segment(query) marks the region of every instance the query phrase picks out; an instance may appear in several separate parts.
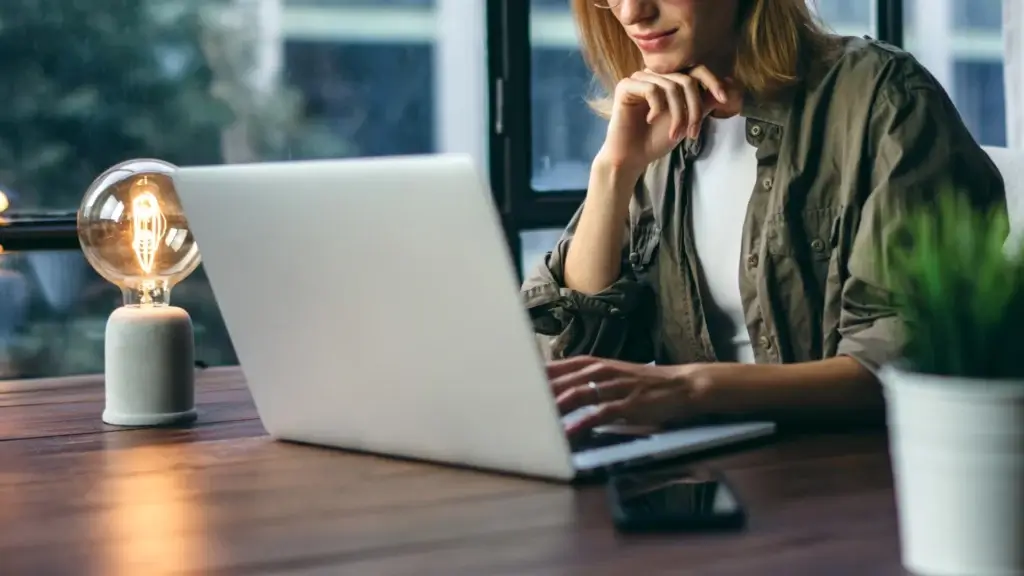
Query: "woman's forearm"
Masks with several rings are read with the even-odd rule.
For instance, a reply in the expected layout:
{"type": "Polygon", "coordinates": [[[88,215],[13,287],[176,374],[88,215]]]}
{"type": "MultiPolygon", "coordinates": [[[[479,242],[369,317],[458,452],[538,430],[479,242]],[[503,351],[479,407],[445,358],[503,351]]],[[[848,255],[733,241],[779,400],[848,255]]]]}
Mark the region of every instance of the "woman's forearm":
{"type": "Polygon", "coordinates": [[[872,373],[851,357],[842,356],[825,360],[801,363],[772,365],[727,363],[701,365],[693,368],[695,380],[706,382],[699,399],[702,411],[709,414],[727,416],[758,416],[782,420],[861,419],[873,419],[884,414],[884,400],[880,386],[872,373]]]}
{"type": "Polygon", "coordinates": [[[631,194],[637,178],[624,173],[615,167],[604,163],[598,158],[592,167],[586,199],[569,248],[564,265],[564,276],[566,287],[587,294],[594,294],[602,291],[615,282],[621,271],[622,247],[624,227],[627,220],[631,194]]]}

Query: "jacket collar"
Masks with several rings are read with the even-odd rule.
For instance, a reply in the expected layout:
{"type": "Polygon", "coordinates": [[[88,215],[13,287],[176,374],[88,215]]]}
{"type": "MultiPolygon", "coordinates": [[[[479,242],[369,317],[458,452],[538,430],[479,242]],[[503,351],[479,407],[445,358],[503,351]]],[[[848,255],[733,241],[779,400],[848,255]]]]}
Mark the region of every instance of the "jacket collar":
{"type": "MultiPolygon", "coordinates": [[[[741,108],[740,115],[746,118],[748,122],[752,121],[772,124],[784,128],[788,121],[789,113],[793,105],[797,87],[793,87],[771,98],[757,98],[748,93],[744,95],[744,100],[741,108]]],[[[704,134],[702,130],[696,139],[685,139],[680,146],[682,157],[686,161],[696,159],[700,155],[704,139],[704,134]]]]}
{"type": "Polygon", "coordinates": [[[749,119],[770,123],[784,128],[788,120],[788,116],[793,104],[797,88],[793,87],[771,98],[759,99],[748,93],[744,95],[744,100],[741,111],[741,115],[749,119]]]}

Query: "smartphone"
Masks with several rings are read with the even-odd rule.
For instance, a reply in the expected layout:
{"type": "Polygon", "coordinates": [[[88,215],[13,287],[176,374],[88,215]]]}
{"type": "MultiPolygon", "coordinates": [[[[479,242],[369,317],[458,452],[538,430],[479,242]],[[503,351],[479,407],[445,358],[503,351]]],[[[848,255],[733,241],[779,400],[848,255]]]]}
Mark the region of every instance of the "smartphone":
{"type": "Polygon", "coordinates": [[[608,494],[614,523],[619,530],[630,532],[651,531],[713,531],[742,529],[746,522],[746,514],[743,506],[731,487],[720,473],[713,470],[673,469],[614,473],[608,480],[608,494]]]}

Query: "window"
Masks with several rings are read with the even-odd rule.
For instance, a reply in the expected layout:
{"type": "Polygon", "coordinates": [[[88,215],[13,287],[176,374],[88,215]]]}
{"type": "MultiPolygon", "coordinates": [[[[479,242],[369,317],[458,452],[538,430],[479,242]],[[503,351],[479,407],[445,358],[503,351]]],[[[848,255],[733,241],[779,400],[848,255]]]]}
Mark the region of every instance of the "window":
{"type": "Polygon", "coordinates": [[[876,0],[809,0],[809,5],[816,10],[819,17],[828,27],[838,34],[855,36],[870,35],[874,36],[873,15],[873,9],[876,0]]]}
{"type": "Polygon", "coordinates": [[[525,274],[529,274],[536,266],[542,262],[546,254],[551,251],[560,238],[563,232],[563,228],[549,228],[524,231],[520,234],[521,240],[521,267],[525,274]]]}
{"type": "Polygon", "coordinates": [[[949,93],[974,137],[984,146],[1006,146],[1006,112],[1003,75],[1002,0],[902,0],[904,4],[906,46],[935,76],[949,93]]]}
{"type": "MultiPolygon", "coordinates": [[[[156,157],[180,165],[443,152],[470,152],[485,170],[488,125],[484,3],[453,0],[69,0],[45,3],[5,2],[0,7],[0,55],[5,71],[0,112],[0,188],[11,204],[3,215],[27,233],[26,239],[12,241],[15,226],[7,226],[7,252],[0,254],[0,379],[101,372],[104,326],[110,311],[120,303],[120,291],[95,275],[75,246],[74,213],[89,183],[108,167],[129,158],[156,157]],[[36,238],[65,246],[67,250],[37,250],[36,238]]],[[[195,323],[197,359],[213,366],[238,362],[201,267],[172,292],[172,303],[188,309],[195,323]]]]}
{"type": "Polygon", "coordinates": [[[1002,62],[997,60],[956,60],[953,67],[954,89],[952,97],[970,131],[982,145],[1006,147],[1007,139],[1006,112],[1002,62]]]}
{"type": "Polygon", "coordinates": [[[1002,0],[953,0],[952,8],[953,12],[952,18],[954,27],[959,30],[975,30],[993,32],[1000,32],[1002,28],[1002,0]]]}
{"type": "MultiPolygon", "coordinates": [[[[122,303],[121,291],[97,275],[87,263],[79,250],[64,251],[31,251],[3,254],[0,263],[0,379],[44,377],[101,372],[103,368],[105,322],[110,311],[122,303]]],[[[188,278],[174,288],[171,295],[173,304],[185,308],[191,316],[194,324],[196,359],[210,365],[230,365],[238,362],[204,273],[201,267],[188,278]]]]}

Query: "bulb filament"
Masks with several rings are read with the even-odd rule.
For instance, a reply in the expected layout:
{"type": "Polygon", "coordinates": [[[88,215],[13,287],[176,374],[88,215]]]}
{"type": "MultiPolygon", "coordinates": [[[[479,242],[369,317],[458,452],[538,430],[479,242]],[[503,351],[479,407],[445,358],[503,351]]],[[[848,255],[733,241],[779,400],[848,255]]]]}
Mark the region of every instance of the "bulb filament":
{"type": "Polygon", "coordinates": [[[153,191],[156,187],[144,177],[135,185],[141,191],[132,197],[132,219],[133,223],[132,242],[132,247],[142,271],[148,276],[152,273],[161,242],[166,232],[166,219],[160,208],[157,198],[153,191]]]}

